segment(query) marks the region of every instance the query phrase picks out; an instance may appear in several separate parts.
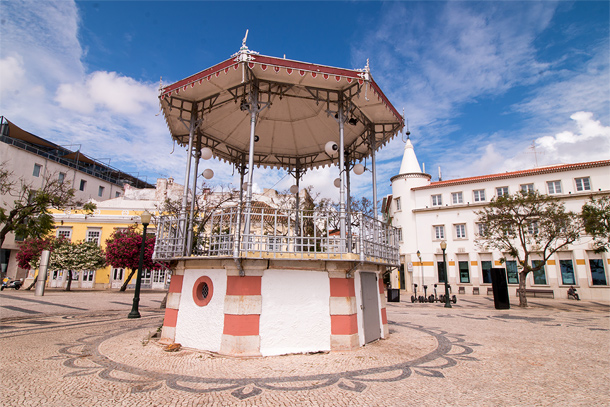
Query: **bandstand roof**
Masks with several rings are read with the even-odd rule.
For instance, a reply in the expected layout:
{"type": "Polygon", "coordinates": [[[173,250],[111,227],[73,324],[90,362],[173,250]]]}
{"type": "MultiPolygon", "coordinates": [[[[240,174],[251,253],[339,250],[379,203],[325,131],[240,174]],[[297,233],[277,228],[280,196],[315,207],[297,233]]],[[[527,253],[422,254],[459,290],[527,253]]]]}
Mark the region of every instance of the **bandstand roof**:
{"type": "Polygon", "coordinates": [[[357,161],[371,155],[371,142],[373,138],[377,150],[394,137],[403,126],[403,119],[372,78],[368,69],[350,70],[260,55],[243,48],[235,56],[212,67],[160,89],[160,101],[172,138],[181,145],[188,145],[191,116],[200,121],[195,134],[202,146],[211,147],[216,157],[237,165],[247,161],[250,138],[250,113],[241,105],[248,102],[251,89],[258,89],[259,106],[263,109],[259,112],[255,132],[258,138],[254,148],[254,165],[291,169],[308,169],[337,163],[338,158],[325,154],[325,146],[328,141],[339,142],[339,125],[335,116],[340,102],[344,107],[347,119],[353,119],[344,126],[345,153],[350,155],[352,161],[357,161]]]}

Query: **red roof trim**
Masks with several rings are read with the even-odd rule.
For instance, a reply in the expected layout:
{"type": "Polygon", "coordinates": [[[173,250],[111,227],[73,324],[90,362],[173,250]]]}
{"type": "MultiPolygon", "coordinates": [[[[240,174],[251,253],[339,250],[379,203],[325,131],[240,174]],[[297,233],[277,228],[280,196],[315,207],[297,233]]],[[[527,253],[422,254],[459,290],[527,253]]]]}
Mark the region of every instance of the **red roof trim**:
{"type": "MultiPolygon", "coordinates": [[[[264,66],[269,65],[276,67],[284,68],[288,70],[296,70],[322,74],[346,77],[350,84],[352,79],[363,80],[363,72],[359,71],[314,64],[260,55],[254,55],[253,61],[249,61],[249,66],[256,64],[264,66]]],[[[166,95],[176,90],[180,90],[185,86],[215,74],[219,74],[223,70],[228,71],[228,68],[239,63],[235,58],[231,58],[191,76],[167,86],[162,89],[161,95],[166,95]]],[[[402,117],[377,84],[371,77],[370,85],[373,90],[400,121],[402,122],[402,117]]]]}
{"type": "Polygon", "coordinates": [[[599,167],[610,165],[610,160],[603,160],[599,161],[570,164],[564,164],[546,167],[502,173],[485,175],[451,180],[434,182],[426,186],[412,188],[412,190],[417,190],[470,183],[500,179],[513,178],[529,175],[538,174],[553,173],[575,169],[599,167]]]}
{"type": "Polygon", "coordinates": [[[362,72],[351,70],[320,65],[279,58],[258,55],[254,57],[254,63],[261,64],[271,65],[283,68],[289,68],[314,72],[331,75],[338,75],[347,77],[360,78],[362,72]]]}
{"type": "Polygon", "coordinates": [[[233,58],[231,58],[222,62],[218,64],[186,78],[167,86],[162,90],[162,94],[166,94],[182,87],[190,83],[209,76],[213,74],[217,73],[237,63],[233,58]]]}

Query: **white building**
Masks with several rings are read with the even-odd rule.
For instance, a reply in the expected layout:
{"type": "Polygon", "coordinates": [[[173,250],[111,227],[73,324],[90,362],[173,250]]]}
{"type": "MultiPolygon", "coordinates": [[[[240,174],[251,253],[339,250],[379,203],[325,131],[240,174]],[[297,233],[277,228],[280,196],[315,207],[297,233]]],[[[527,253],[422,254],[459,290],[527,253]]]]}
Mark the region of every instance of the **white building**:
{"type": "MultiPolygon", "coordinates": [[[[93,199],[100,201],[123,196],[124,192],[124,186],[130,184],[138,188],[154,188],[154,186],[142,181],[135,177],[85,155],[79,150],[75,151],[58,145],[30,133],[20,128],[0,115],[0,164],[7,167],[13,174],[15,180],[21,179],[33,189],[41,188],[49,177],[70,183],[75,192],[75,198],[83,202],[93,199]]],[[[11,278],[24,278],[27,272],[17,266],[16,255],[19,249],[19,237],[15,238],[14,233],[9,233],[0,249],[0,263],[2,277],[7,276],[11,278]]],[[[13,197],[6,195],[0,195],[0,203],[11,207],[10,203],[13,197]]]]}
{"type": "MultiPolygon", "coordinates": [[[[475,212],[485,207],[494,196],[513,193],[520,190],[534,190],[560,198],[567,210],[580,213],[583,205],[592,198],[610,195],[610,160],[549,166],[525,170],[434,182],[429,174],[422,172],[410,140],[407,140],[399,175],[392,177],[392,194],[385,198],[383,212],[391,218],[392,225],[400,228],[401,269],[393,273],[392,285],[411,292],[416,283],[420,294],[422,285],[428,285],[428,295],[437,283],[439,294],[444,292],[444,285],[439,281],[444,279],[441,241],[447,241],[446,256],[449,282],[453,293],[491,295],[491,267],[506,267],[510,295],[515,297],[518,281],[516,262],[508,260],[504,265],[499,260],[504,257],[500,252],[486,252],[475,244],[479,226],[475,212]]],[[[584,235],[576,243],[557,253],[547,262],[544,272],[534,276],[530,273],[525,287],[552,290],[555,298],[566,298],[569,286],[574,285],[583,299],[610,300],[609,276],[610,262],[609,253],[597,254],[593,252],[590,237],[584,235]]]]}

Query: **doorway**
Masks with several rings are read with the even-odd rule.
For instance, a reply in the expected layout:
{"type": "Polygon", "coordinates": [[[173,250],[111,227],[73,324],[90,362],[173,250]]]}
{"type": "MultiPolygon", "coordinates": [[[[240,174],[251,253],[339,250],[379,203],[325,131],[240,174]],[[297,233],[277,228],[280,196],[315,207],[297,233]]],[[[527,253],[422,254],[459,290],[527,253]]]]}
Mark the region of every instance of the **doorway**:
{"type": "Polygon", "coordinates": [[[361,272],[360,274],[362,295],[362,309],[365,343],[367,343],[380,339],[381,335],[380,310],[379,305],[379,291],[378,278],[376,273],[366,272],[361,272]]]}

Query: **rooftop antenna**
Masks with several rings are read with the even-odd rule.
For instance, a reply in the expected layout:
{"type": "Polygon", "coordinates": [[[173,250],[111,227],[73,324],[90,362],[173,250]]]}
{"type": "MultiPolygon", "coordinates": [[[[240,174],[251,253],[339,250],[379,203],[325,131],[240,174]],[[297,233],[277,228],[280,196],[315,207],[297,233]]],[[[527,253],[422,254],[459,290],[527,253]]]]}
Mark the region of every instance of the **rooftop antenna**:
{"type": "Polygon", "coordinates": [[[531,154],[534,154],[535,160],[535,167],[538,167],[537,155],[542,155],[545,153],[543,152],[537,152],[536,149],[535,141],[532,141],[532,143],[529,149],[532,150],[531,154]]]}

